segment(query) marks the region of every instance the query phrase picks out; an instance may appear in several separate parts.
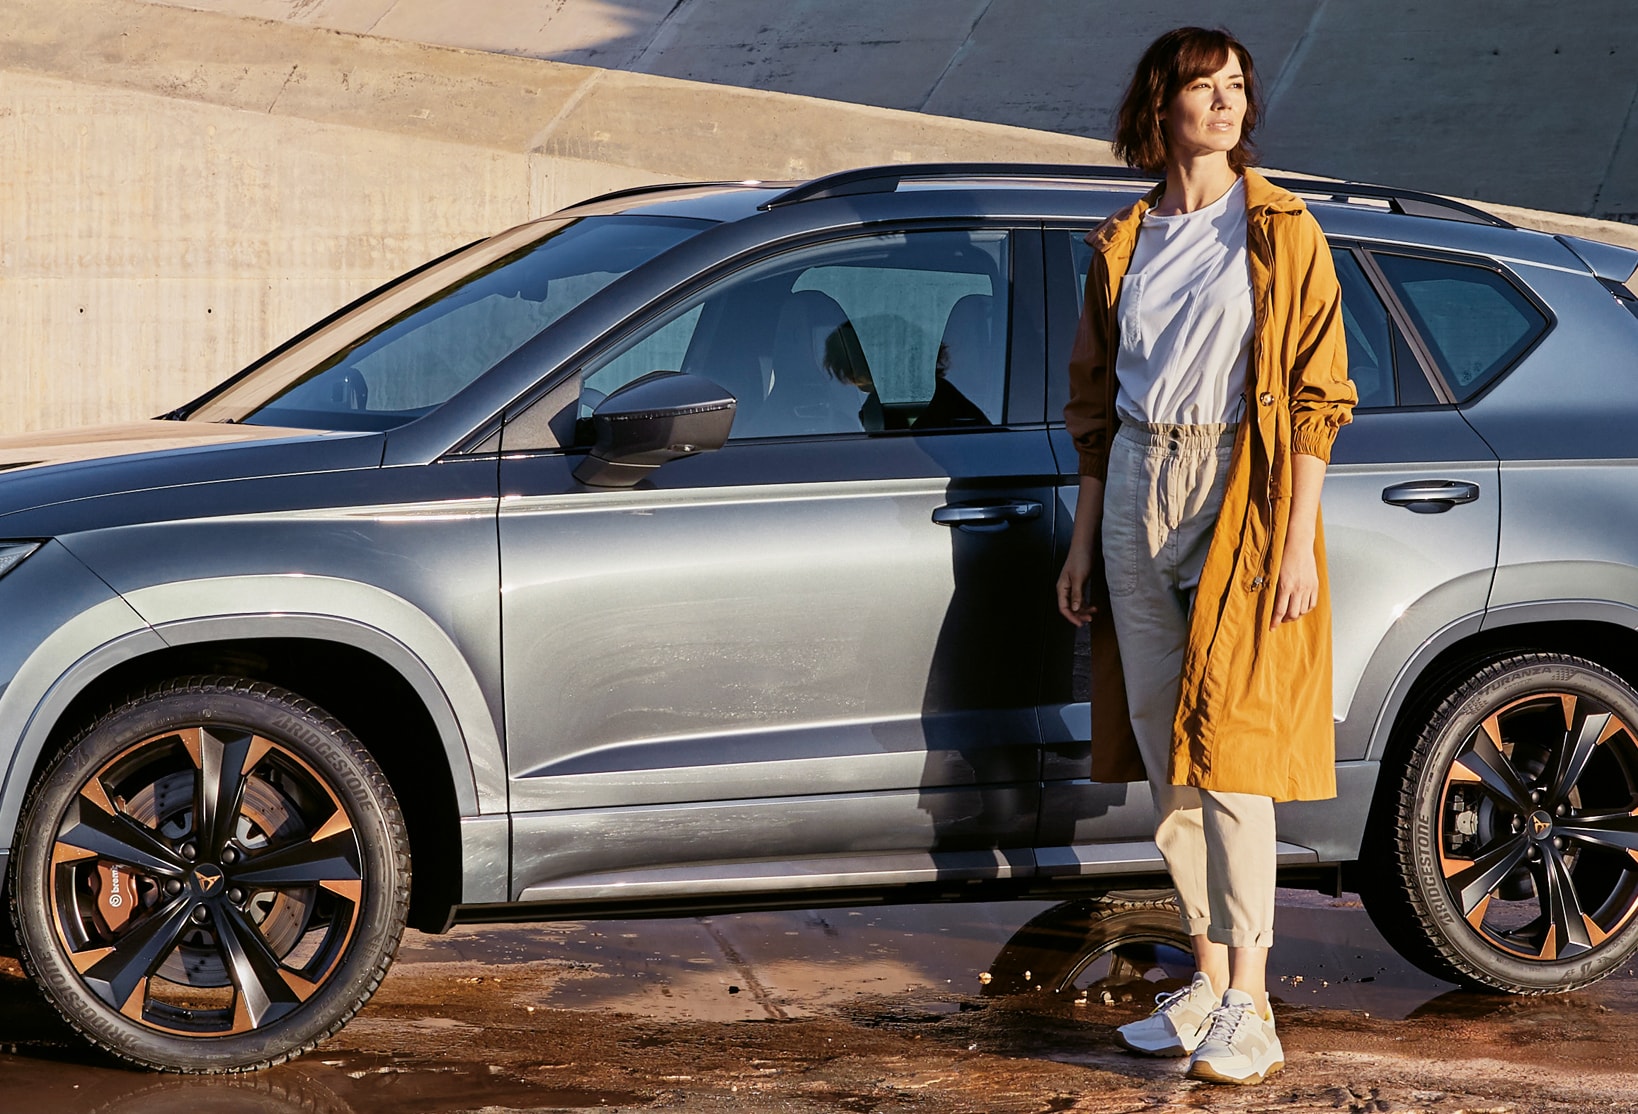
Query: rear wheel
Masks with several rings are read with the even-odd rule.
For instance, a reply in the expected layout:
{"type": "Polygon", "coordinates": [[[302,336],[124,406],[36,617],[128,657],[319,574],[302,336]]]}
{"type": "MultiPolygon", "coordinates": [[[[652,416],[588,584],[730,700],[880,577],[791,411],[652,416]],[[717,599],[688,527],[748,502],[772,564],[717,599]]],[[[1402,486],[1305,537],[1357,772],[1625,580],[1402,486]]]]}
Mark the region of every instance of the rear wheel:
{"type": "Polygon", "coordinates": [[[1458,686],[1438,707],[1409,751],[1396,783],[1381,786],[1364,850],[1362,896],[1375,923],[1402,954],[1436,976],[1479,987],[1529,994],[1566,991],[1593,982],[1619,967],[1638,947],[1638,694],[1621,678],[1593,662],[1567,655],[1526,654],[1495,661],[1458,686]]]}
{"type": "Polygon", "coordinates": [[[78,1031],[118,1056],[150,1067],[182,1071],[244,1071],[292,1058],[339,1028],[367,1000],[385,974],[402,932],[409,894],[408,842],[396,800],[374,760],[342,725],[297,695],[273,686],[222,678],[193,678],[145,693],[107,714],[58,758],[30,795],[12,868],[12,913],[26,964],[48,999],[78,1031]]]}

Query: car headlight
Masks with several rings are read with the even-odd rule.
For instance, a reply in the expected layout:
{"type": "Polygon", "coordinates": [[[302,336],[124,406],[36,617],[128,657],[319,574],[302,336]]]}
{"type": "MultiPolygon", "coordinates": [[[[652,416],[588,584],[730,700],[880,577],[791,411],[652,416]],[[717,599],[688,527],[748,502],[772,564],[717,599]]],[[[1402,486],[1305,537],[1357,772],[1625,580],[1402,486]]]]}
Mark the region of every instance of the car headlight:
{"type": "Polygon", "coordinates": [[[3,576],[33,552],[40,547],[41,543],[37,541],[10,541],[0,543],[0,576],[3,576]]]}

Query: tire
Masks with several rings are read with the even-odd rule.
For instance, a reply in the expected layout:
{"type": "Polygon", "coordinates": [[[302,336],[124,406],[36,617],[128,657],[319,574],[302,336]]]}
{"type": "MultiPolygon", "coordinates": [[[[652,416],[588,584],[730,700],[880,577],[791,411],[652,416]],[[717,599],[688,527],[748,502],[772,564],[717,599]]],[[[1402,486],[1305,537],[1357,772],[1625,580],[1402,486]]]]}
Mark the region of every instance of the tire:
{"type": "Polygon", "coordinates": [[[1432,975],[1476,988],[1527,994],[1561,993],[1594,982],[1621,966],[1638,947],[1638,696],[1627,682],[1594,662],[1567,655],[1532,652],[1491,662],[1459,685],[1441,701],[1399,765],[1384,768],[1361,859],[1361,895],[1376,926],[1401,954],[1432,975]]]}
{"type": "Polygon", "coordinates": [[[45,996],[76,1030],[115,1056],[146,1067],[179,1072],[231,1072],[257,1069],[296,1057],[342,1027],[379,987],[401,938],[409,899],[410,867],[405,824],[391,789],[372,757],[346,728],[302,697],[271,685],[228,678],[195,677],[174,681],[139,695],[104,716],[62,752],[33,789],[24,810],[9,888],[14,922],[26,967],[45,996]]]}
{"type": "Polygon", "coordinates": [[[1109,990],[1116,998],[1126,997],[1135,986],[1146,996],[1154,990],[1150,978],[1186,982],[1195,968],[1190,941],[1183,929],[1178,907],[1170,890],[1129,899],[1113,896],[1068,902],[1049,908],[1025,924],[1012,936],[991,965],[991,980],[981,989],[984,996],[1005,996],[1035,990],[1055,992],[1109,990]]]}

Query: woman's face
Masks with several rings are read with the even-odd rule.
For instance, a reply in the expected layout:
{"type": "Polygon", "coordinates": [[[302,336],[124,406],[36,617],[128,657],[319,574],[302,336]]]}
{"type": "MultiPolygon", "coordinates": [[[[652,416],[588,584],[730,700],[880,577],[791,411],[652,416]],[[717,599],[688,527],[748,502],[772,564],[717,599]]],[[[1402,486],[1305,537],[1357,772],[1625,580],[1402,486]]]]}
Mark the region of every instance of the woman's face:
{"type": "Polygon", "coordinates": [[[1168,145],[1168,155],[1173,160],[1183,160],[1231,150],[1239,143],[1246,110],[1246,87],[1241,60],[1231,48],[1223,66],[1214,73],[1189,79],[1160,114],[1168,145]]]}

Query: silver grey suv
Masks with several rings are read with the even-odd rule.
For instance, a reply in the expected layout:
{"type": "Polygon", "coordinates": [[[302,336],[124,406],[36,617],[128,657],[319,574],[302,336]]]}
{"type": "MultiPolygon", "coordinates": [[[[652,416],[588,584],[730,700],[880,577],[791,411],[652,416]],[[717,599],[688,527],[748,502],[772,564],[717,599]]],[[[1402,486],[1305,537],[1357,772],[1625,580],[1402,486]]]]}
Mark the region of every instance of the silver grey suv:
{"type": "MultiPolygon", "coordinates": [[[[434,933],[459,923],[898,900],[1071,895],[1163,881],[1147,786],[1090,783],[1086,668],[1051,596],[1074,502],[1075,455],[1059,421],[1091,227],[1147,185],[1108,168],[941,165],[864,169],[803,183],[666,186],[605,196],[455,251],[343,309],[207,394],[158,420],[0,442],[0,845],[17,944],[45,996],[90,1040],[140,1065],[186,1071],[243,1070],[296,1056],[342,1026],[382,980],[406,923],[434,933]]],[[[1336,628],[1337,799],[1281,807],[1279,859],[1286,884],[1358,888],[1386,936],[1432,973],[1523,994],[1568,989],[1607,974],[1638,949],[1638,307],[1629,285],[1638,251],[1528,231],[1445,199],[1349,183],[1284,182],[1308,199],[1334,245],[1361,408],[1338,441],[1324,495],[1336,628]]]]}

